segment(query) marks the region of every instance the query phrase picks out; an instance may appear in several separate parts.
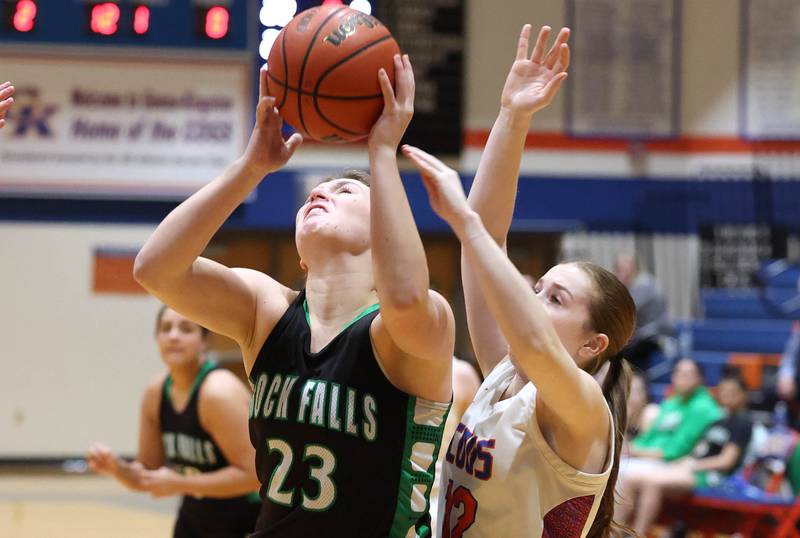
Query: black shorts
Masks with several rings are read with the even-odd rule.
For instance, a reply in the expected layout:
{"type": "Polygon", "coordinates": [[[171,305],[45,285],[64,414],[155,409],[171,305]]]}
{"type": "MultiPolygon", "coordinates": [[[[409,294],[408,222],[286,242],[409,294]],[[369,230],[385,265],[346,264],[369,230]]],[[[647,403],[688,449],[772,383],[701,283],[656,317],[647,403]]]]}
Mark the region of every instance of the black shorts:
{"type": "Polygon", "coordinates": [[[185,498],[180,508],[173,532],[173,538],[243,538],[253,531],[260,509],[260,503],[252,502],[242,498],[222,500],[205,499],[201,501],[185,498]]]}

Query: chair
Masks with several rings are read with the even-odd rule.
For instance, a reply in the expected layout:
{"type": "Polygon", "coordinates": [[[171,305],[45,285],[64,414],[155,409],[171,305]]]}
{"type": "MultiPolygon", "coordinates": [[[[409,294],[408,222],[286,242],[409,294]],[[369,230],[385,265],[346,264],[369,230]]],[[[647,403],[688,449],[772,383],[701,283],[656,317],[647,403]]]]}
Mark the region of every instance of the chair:
{"type": "Polygon", "coordinates": [[[757,500],[750,497],[714,490],[698,490],[690,496],[679,500],[674,500],[666,504],[659,519],[661,523],[670,524],[677,521],[683,521],[694,531],[710,538],[722,532],[731,533],[735,532],[746,538],[800,538],[798,527],[800,523],[800,496],[788,500],[778,497],[763,497],[757,500]]]}

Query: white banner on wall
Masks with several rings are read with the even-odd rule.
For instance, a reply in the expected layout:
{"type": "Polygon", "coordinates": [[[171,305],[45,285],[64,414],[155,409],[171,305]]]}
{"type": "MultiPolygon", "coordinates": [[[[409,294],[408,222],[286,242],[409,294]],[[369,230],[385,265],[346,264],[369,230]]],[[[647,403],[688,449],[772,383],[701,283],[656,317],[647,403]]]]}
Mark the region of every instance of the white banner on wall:
{"type": "Polygon", "coordinates": [[[743,51],[742,89],[740,93],[742,100],[743,133],[746,138],[757,139],[787,139],[800,140],[800,3],[796,0],[743,0],[743,20],[745,41],[743,51]]]}
{"type": "Polygon", "coordinates": [[[571,80],[566,86],[567,93],[566,126],[569,133],[578,136],[602,136],[626,138],[648,138],[678,136],[678,116],[677,75],[680,61],[678,51],[680,32],[678,4],[673,0],[568,0],[568,24],[573,28],[571,80]]]}
{"type": "Polygon", "coordinates": [[[243,151],[250,125],[250,64],[242,61],[149,60],[10,55],[4,54],[1,78],[13,81],[17,89],[16,102],[7,116],[8,124],[0,133],[0,194],[107,195],[166,198],[184,196],[215,177],[243,151]]]}

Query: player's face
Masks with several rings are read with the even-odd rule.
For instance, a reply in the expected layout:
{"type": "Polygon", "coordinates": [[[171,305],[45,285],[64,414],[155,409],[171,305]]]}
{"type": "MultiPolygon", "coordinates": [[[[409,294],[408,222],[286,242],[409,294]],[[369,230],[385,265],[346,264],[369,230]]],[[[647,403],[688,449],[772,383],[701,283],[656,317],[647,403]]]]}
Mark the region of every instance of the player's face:
{"type": "Polygon", "coordinates": [[[592,291],[592,283],[589,276],[576,265],[568,264],[561,264],[550,269],[534,286],[534,290],[550,317],[562,344],[572,357],[580,362],[586,358],[579,359],[579,352],[594,335],[594,331],[590,330],[589,315],[589,308],[592,291]]]}
{"type": "Polygon", "coordinates": [[[343,242],[344,248],[359,252],[369,247],[370,211],[370,195],[369,188],[361,182],[351,179],[341,178],[323,182],[313,188],[305,202],[298,211],[296,217],[296,239],[299,250],[305,238],[320,235],[324,237],[343,242]]]}
{"type": "Polygon", "coordinates": [[[166,308],[162,315],[157,328],[157,341],[162,360],[170,367],[180,367],[195,364],[200,358],[205,349],[205,338],[200,326],[177,313],[173,310],[166,308]]]}
{"type": "Polygon", "coordinates": [[[702,383],[702,379],[695,364],[690,360],[683,359],[678,362],[673,370],[671,380],[673,388],[675,392],[682,395],[686,395],[690,394],[702,383]]]}

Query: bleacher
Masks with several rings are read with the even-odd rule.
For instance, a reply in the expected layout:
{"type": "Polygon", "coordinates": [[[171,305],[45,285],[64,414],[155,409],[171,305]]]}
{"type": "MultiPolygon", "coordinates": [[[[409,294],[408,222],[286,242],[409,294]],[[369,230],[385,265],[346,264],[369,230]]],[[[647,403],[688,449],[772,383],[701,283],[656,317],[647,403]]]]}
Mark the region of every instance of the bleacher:
{"type": "MultiPolygon", "coordinates": [[[[764,262],[757,277],[764,287],[747,289],[702,289],[700,295],[702,318],[677,322],[676,330],[685,349],[703,368],[707,384],[715,386],[722,375],[726,365],[734,365],[742,370],[749,387],[754,390],[760,387],[764,367],[776,367],[787,340],[792,330],[794,320],[800,319],[800,293],[797,286],[800,281],[800,267],[791,267],[781,260],[764,262]]],[[[660,400],[670,383],[669,369],[662,369],[651,377],[650,393],[654,400],[660,400]]],[[[654,357],[651,364],[663,361],[664,357],[654,357]]]]}
{"type": "Polygon", "coordinates": [[[685,331],[683,340],[689,342],[694,358],[703,365],[708,384],[715,385],[721,376],[725,364],[734,364],[742,370],[746,381],[752,390],[760,389],[764,366],[777,367],[778,359],[791,333],[794,320],[800,319],[800,295],[797,290],[800,279],[800,268],[792,266],[781,260],[772,260],[763,263],[757,277],[763,287],[748,289],[702,289],[701,294],[703,318],[684,323],[678,330],[685,331]]]}
{"type": "MultiPolygon", "coordinates": [[[[688,354],[701,364],[708,386],[716,386],[728,365],[737,367],[751,391],[761,392],[767,373],[774,373],[796,320],[800,319],[800,268],[788,266],[784,261],[770,261],[763,264],[757,276],[763,287],[750,289],[703,289],[700,296],[703,318],[679,323],[676,328],[684,347],[688,347],[688,354]]],[[[756,500],[719,492],[707,491],[697,493],[684,501],[676,512],[690,528],[710,536],[722,530],[739,533],[743,536],[800,536],[795,524],[800,517],[800,496],[796,501],[770,498],[756,500]]],[[[651,396],[658,400],[669,386],[669,372],[663,371],[650,385],[651,396]]],[[[675,519],[667,508],[660,522],[668,524],[675,519]]]]}

